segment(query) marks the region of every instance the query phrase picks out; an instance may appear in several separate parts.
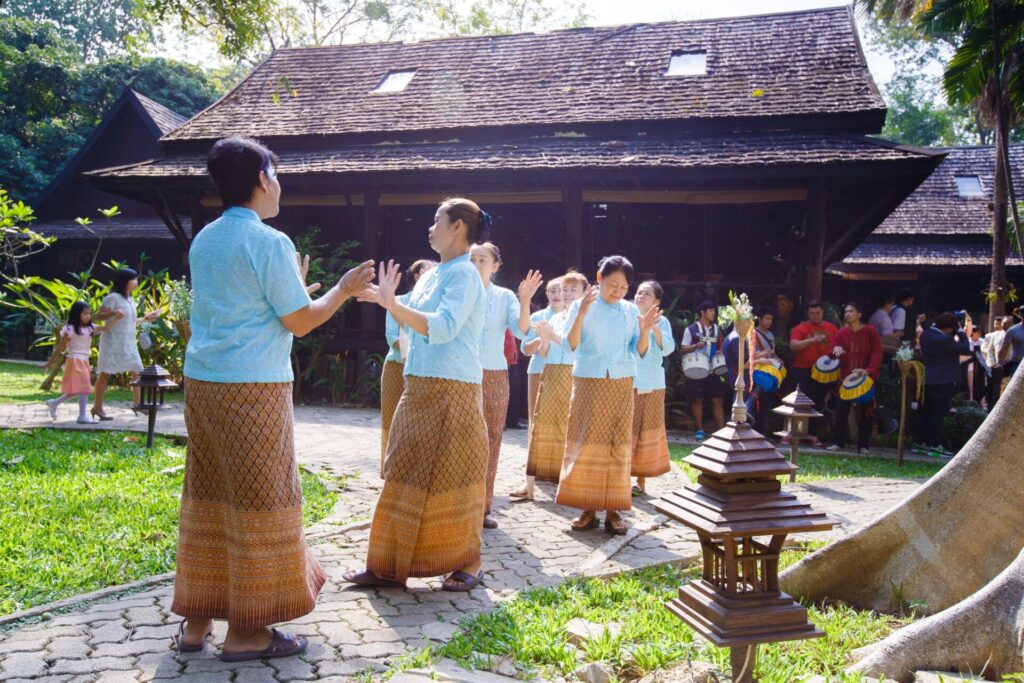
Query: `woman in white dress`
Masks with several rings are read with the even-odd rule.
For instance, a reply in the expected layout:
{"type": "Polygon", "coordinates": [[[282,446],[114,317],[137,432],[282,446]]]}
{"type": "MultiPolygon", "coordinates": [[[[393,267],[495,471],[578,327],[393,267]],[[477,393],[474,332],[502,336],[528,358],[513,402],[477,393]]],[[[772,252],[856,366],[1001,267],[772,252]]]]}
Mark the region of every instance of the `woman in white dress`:
{"type": "MultiPolygon", "coordinates": [[[[143,368],[138,348],[136,325],[141,322],[154,320],[158,314],[156,310],[138,320],[132,293],[138,286],[138,273],[132,268],[122,268],[115,274],[111,292],[103,299],[101,307],[95,318],[100,321],[107,321],[106,332],[100,339],[94,399],[91,414],[99,420],[113,420],[104,411],[104,396],[110,374],[132,372],[134,382],[143,368]]],[[[139,403],[139,388],[133,388],[134,404],[139,403]]]]}

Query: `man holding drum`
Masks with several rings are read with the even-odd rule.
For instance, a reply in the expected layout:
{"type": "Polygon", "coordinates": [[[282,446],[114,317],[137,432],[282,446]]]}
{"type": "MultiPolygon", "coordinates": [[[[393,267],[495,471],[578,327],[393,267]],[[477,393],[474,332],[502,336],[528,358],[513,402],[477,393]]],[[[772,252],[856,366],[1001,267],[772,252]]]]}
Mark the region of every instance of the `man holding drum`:
{"type": "Polygon", "coordinates": [[[724,408],[724,398],[726,390],[720,375],[711,371],[711,359],[722,350],[723,339],[721,332],[715,321],[717,309],[713,301],[707,300],[700,304],[697,311],[698,319],[684,330],[680,352],[684,357],[684,373],[687,377],[692,412],[695,422],[695,438],[700,442],[706,437],[703,428],[703,402],[706,397],[711,399],[716,429],[725,427],[724,408]],[[707,370],[695,376],[686,370],[687,356],[700,361],[699,366],[707,370]]]}
{"type": "Polygon", "coordinates": [[[858,423],[858,449],[861,454],[868,454],[875,407],[873,384],[879,378],[882,355],[881,341],[877,329],[862,322],[863,306],[855,301],[846,305],[844,313],[845,326],[836,333],[832,354],[840,359],[843,385],[837,407],[833,428],[833,444],[828,450],[837,451],[845,448],[848,429],[848,420],[851,407],[855,402],[860,408],[858,423]]]}
{"type": "MultiPolygon", "coordinates": [[[[814,401],[815,409],[822,413],[831,384],[818,382],[812,378],[812,369],[818,359],[831,353],[837,329],[832,323],[824,320],[824,311],[822,303],[818,300],[811,300],[807,305],[807,319],[792,329],[790,333],[790,346],[794,353],[792,368],[792,378],[795,384],[814,401]]],[[[811,420],[809,433],[816,439],[820,437],[819,421],[811,420]]]]}

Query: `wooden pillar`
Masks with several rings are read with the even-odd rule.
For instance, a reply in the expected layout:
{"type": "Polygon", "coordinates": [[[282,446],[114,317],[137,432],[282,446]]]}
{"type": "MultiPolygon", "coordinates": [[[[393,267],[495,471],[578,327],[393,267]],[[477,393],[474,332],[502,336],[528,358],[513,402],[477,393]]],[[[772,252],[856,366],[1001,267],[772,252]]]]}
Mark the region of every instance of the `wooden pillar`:
{"type": "Polygon", "coordinates": [[[753,645],[734,647],[730,648],[730,663],[732,671],[732,679],[733,683],[754,683],[755,680],[753,674],[756,665],[757,653],[757,644],[753,645]]]}
{"type": "Polygon", "coordinates": [[[584,247],[583,240],[583,206],[581,189],[577,187],[563,189],[563,214],[565,222],[566,268],[575,268],[581,272],[586,272],[583,256],[584,247]]]}
{"type": "Polygon", "coordinates": [[[202,202],[202,197],[199,193],[192,197],[190,209],[191,233],[191,238],[194,238],[199,232],[209,221],[209,214],[202,202]]]}
{"type": "Polygon", "coordinates": [[[808,197],[806,231],[803,257],[804,281],[802,309],[806,308],[807,303],[813,299],[821,300],[824,265],[824,251],[828,219],[827,190],[825,182],[817,182],[811,186],[808,197]]]}
{"type": "MultiPolygon", "coordinates": [[[[380,221],[379,193],[369,192],[364,195],[364,207],[361,252],[364,260],[369,259],[377,260],[381,258],[379,253],[380,221]]],[[[364,305],[360,307],[360,326],[364,335],[377,328],[379,306],[364,305]]]]}

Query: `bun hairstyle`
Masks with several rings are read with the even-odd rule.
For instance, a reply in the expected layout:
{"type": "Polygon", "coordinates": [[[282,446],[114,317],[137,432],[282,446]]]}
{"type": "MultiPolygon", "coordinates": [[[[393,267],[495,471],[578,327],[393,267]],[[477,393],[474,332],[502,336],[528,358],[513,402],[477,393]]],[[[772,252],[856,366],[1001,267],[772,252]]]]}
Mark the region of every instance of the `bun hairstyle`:
{"type": "Polygon", "coordinates": [[[407,271],[408,276],[410,281],[410,285],[414,285],[425,271],[437,266],[437,262],[430,259],[418,259],[411,264],[407,271]]]}
{"type": "Polygon", "coordinates": [[[502,260],[499,248],[494,243],[487,241],[476,245],[489,252],[496,264],[502,264],[502,260]]]}
{"type": "Polygon", "coordinates": [[[465,198],[448,198],[438,207],[445,212],[451,222],[462,220],[467,227],[467,239],[472,244],[479,244],[488,239],[493,220],[490,214],[484,211],[473,201],[465,198]]]}
{"type": "Polygon", "coordinates": [[[656,300],[659,302],[663,301],[664,293],[663,287],[656,280],[646,280],[638,285],[638,291],[640,287],[646,286],[650,287],[656,300]]]}
{"type": "Polygon", "coordinates": [[[607,256],[601,259],[598,264],[598,272],[602,278],[607,277],[616,272],[621,272],[625,277],[627,282],[631,282],[634,274],[634,268],[630,261],[624,257],[619,255],[607,256]]]}
{"type": "Polygon", "coordinates": [[[589,283],[588,279],[583,274],[578,272],[573,269],[569,269],[560,279],[563,285],[578,285],[585,290],[589,283]]]}

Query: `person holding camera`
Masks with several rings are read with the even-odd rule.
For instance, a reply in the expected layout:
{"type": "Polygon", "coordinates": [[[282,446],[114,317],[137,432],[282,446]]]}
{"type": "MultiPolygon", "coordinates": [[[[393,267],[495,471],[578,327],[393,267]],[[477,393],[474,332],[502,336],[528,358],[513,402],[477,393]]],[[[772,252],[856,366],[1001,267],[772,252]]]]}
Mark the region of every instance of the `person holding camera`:
{"type": "Polygon", "coordinates": [[[971,349],[969,341],[973,326],[970,316],[965,313],[964,317],[963,332],[958,332],[960,326],[956,315],[947,312],[937,315],[932,325],[921,333],[921,357],[925,368],[925,387],[923,404],[918,413],[915,427],[913,451],[948,456],[953,454],[942,446],[944,416],[948,415],[960,373],[960,355],[970,355],[971,349]]]}

